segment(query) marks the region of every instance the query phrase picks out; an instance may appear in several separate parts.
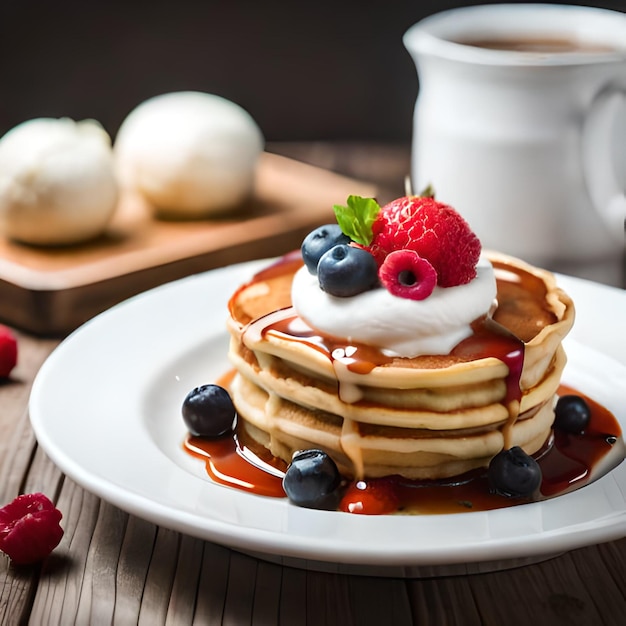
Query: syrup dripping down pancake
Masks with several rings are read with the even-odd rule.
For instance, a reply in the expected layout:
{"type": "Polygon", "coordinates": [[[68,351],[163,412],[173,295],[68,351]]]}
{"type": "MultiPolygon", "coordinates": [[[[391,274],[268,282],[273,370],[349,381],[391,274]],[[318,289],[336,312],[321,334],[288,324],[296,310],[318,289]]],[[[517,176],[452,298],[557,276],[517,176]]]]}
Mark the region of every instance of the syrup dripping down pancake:
{"type": "Polygon", "coordinates": [[[411,478],[445,478],[487,465],[491,457],[504,447],[519,445],[530,455],[543,447],[550,435],[555,397],[566,360],[561,343],[574,322],[574,307],[570,298],[558,287],[552,274],[507,256],[489,252],[498,282],[497,305],[490,319],[477,321],[475,336],[446,355],[393,359],[368,346],[356,346],[339,338],[323,337],[302,323],[291,307],[290,293],[292,277],[302,263],[294,254],[269,267],[235,292],[231,300],[228,327],[231,337],[229,356],[237,372],[230,389],[242,424],[248,435],[288,463],[295,450],[314,447],[328,451],[346,475],[356,477],[398,474],[411,478]],[[519,373],[514,374],[515,361],[504,358],[520,347],[519,373]],[[351,359],[334,358],[337,349],[350,351],[351,359]]]}

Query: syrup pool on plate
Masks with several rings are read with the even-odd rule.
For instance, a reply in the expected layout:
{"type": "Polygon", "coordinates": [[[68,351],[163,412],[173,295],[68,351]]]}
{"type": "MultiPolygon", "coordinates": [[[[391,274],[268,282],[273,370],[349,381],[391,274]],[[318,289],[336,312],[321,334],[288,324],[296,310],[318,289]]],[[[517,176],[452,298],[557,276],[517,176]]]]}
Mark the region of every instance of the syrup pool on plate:
{"type": "MultiPolygon", "coordinates": [[[[387,501],[393,502],[394,509],[384,513],[440,514],[490,510],[531,502],[528,498],[508,498],[490,492],[486,471],[475,471],[465,475],[438,481],[410,480],[397,476],[361,481],[360,489],[352,490],[357,494],[362,493],[361,506],[352,507],[354,512],[368,514],[370,505],[373,512],[381,512],[367,499],[368,488],[388,493],[387,501]]],[[[591,409],[591,422],[582,434],[570,434],[555,430],[546,445],[535,457],[542,471],[542,482],[536,501],[558,496],[588,483],[595,467],[608,455],[621,435],[621,429],[614,415],[601,405],[573,389],[561,385],[559,395],[574,394],[583,396],[591,409]]],[[[286,497],[282,487],[282,478],[286,469],[285,462],[270,455],[268,451],[249,441],[236,430],[218,440],[188,436],[183,445],[187,452],[205,462],[208,475],[217,483],[258,495],[273,497],[286,497]]],[[[220,383],[227,384],[227,377],[220,383]]]]}

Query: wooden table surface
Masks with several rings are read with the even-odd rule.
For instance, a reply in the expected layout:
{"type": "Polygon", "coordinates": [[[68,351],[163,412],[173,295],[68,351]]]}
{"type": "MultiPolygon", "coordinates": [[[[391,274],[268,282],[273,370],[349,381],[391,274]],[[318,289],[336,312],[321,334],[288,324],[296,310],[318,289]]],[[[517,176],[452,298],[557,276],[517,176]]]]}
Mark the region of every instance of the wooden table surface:
{"type": "MultiPolygon", "coordinates": [[[[29,423],[27,407],[31,385],[42,363],[58,344],[61,338],[40,338],[16,330],[19,343],[19,363],[10,380],[0,383],[0,505],[10,501],[19,493],[41,491],[53,499],[63,513],[64,539],[51,556],[39,566],[17,567],[0,556],[0,623],[5,624],[229,624],[340,625],[399,624],[587,625],[624,623],[626,612],[626,539],[582,548],[534,565],[480,574],[409,579],[384,578],[300,570],[271,563],[149,523],[124,512],[80,488],[56,468],[38,446],[29,423]]],[[[270,146],[278,152],[365,180],[372,180],[401,194],[410,157],[407,146],[331,146],[321,144],[270,146]]]]}

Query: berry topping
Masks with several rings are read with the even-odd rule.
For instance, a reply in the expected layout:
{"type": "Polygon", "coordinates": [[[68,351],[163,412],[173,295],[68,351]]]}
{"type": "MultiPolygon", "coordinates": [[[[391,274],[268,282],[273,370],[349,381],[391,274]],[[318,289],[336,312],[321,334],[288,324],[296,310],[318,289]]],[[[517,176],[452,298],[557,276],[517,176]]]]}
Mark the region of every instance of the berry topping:
{"type": "Polygon", "coordinates": [[[30,564],[41,560],[48,556],[59,543],[64,532],[59,523],[62,518],[62,514],[44,494],[40,493],[22,494],[0,509],[0,549],[8,555],[15,564],[30,564]]]}
{"type": "Polygon", "coordinates": [[[355,242],[371,252],[379,266],[392,251],[407,249],[415,251],[432,265],[437,273],[439,287],[450,287],[469,283],[476,275],[476,268],[481,252],[480,241],[460,214],[451,207],[440,202],[429,196],[407,196],[399,198],[380,208],[375,200],[350,196],[346,207],[334,206],[336,218],[343,231],[355,242]]]}
{"type": "Polygon", "coordinates": [[[350,238],[342,232],[338,224],[328,224],[317,228],[309,233],[305,238],[301,246],[301,252],[304,263],[311,274],[315,275],[317,272],[317,265],[322,255],[327,251],[336,245],[350,243],[350,238]]]}
{"type": "Polygon", "coordinates": [[[295,505],[308,508],[324,509],[336,507],[336,491],[341,481],[340,473],[334,461],[324,451],[313,449],[300,451],[295,453],[283,479],[283,488],[289,499],[295,505]]]}
{"type": "Polygon", "coordinates": [[[384,287],[392,294],[399,297],[415,300],[422,300],[428,297],[433,291],[437,282],[437,274],[432,265],[415,251],[406,249],[393,251],[385,258],[379,270],[379,278],[384,287]]]}
{"type": "Polygon", "coordinates": [[[476,275],[476,267],[481,251],[481,244],[464,219],[454,209],[431,198],[413,196],[398,199],[382,207],[372,227],[373,237],[369,248],[379,264],[383,262],[385,257],[395,250],[411,249],[430,262],[437,272],[439,286],[448,287],[469,283],[476,275]]]}
{"type": "Polygon", "coordinates": [[[358,481],[350,485],[343,496],[339,507],[341,511],[358,514],[369,515],[378,515],[395,513],[398,509],[399,500],[393,484],[388,479],[371,479],[367,481],[358,481]]]}
{"type": "Polygon", "coordinates": [[[17,363],[17,359],[18,351],[16,338],[7,326],[0,325],[0,378],[7,378],[17,363]]]}
{"type": "Polygon", "coordinates": [[[488,477],[491,490],[500,495],[508,497],[524,497],[533,495],[540,486],[542,479],[542,473],[539,465],[536,460],[524,452],[518,445],[497,454],[490,462],[488,470],[488,477]]]}
{"type": "Polygon", "coordinates": [[[591,411],[589,406],[585,400],[581,397],[576,395],[564,395],[558,399],[555,409],[555,416],[554,427],[559,430],[572,434],[582,434],[587,427],[591,418],[591,411]]]}
{"type": "Polygon", "coordinates": [[[193,436],[215,438],[224,435],[233,429],[236,413],[230,394],[223,387],[213,384],[207,384],[195,388],[187,394],[182,407],[182,413],[183,419],[189,431],[193,436]]]}
{"type": "Polygon", "coordinates": [[[323,254],[317,266],[317,271],[320,288],[331,295],[341,297],[350,297],[368,290],[378,284],[378,267],[372,255],[367,250],[344,244],[338,244],[323,254]]]}

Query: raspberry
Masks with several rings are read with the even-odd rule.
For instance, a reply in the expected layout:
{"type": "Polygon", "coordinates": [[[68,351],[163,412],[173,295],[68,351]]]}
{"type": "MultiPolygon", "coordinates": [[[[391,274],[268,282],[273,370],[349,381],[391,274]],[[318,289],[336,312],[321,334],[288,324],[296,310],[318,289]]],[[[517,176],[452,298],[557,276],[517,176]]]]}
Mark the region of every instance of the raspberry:
{"type": "Polygon", "coordinates": [[[8,555],[15,564],[29,564],[42,560],[59,544],[64,532],[59,523],[62,517],[61,513],[43,493],[22,494],[0,509],[0,549],[8,555]]]}
{"type": "Polygon", "coordinates": [[[0,325],[0,378],[7,378],[17,363],[17,340],[10,330],[7,326],[0,325]]]}
{"type": "Polygon", "coordinates": [[[395,513],[398,509],[399,499],[392,483],[386,479],[369,479],[367,482],[363,481],[358,481],[350,485],[343,496],[340,504],[339,509],[344,512],[367,515],[378,515],[395,513]]]}
{"type": "Polygon", "coordinates": [[[422,300],[428,297],[433,291],[437,282],[437,274],[434,268],[427,260],[420,257],[418,253],[409,249],[392,251],[384,260],[379,270],[379,278],[384,287],[395,296],[415,300],[422,300]]]}
{"type": "Polygon", "coordinates": [[[372,241],[367,248],[373,255],[380,267],[387,255],[396,250],[411,249],[430,262],[437,272],[438,284],[444,288],[469,283],[476,275],[476,267],[481,251],[480,241],[460,214],[451,207],[428,197],[410,196],[397,199],[381,208],[372,226],[372,241]]]}

